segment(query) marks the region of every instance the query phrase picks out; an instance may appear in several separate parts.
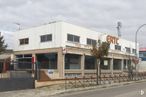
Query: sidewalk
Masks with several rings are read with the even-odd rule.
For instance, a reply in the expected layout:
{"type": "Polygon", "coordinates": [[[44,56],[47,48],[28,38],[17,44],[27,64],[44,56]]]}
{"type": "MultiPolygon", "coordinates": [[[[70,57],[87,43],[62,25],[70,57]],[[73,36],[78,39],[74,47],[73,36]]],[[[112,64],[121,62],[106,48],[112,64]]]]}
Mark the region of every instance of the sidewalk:
{"type": "MultiPolygon", "coordinates": [[[[25,90],[13,91],[4,92],[0,92],[0,97],[49,97],[49,96],[61,93],[70,92],[85,91],[95,89],[100,89],[98,90],[102,89],[112,87],[122,86],[128,84],[132,84],[140,82],[146,82],[146,80],[139,80],[141,81],[136,81],[126,82],[116,83],[104,85],[95,86],[82,88],[77,88],[65,90],[65,89],[62,85],[62,87],[59,88],[61,89],[55,90],[54,89],[50,87],[46,87],[34,89],[25,90]]],[[[56,87],[58,87],[57,85],[56,87]]]]}

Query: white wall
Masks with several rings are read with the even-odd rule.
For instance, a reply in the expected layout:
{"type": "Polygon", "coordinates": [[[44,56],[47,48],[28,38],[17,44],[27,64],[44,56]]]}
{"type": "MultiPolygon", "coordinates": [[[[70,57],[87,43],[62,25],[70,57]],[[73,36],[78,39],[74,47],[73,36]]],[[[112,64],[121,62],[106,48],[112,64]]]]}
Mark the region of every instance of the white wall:
{"type": "Polygon", "coordinates": [[[87,40],[85,39],[90,38],[96,40],[98,40],[98,37],[100,33],[87,29],[83,27],[78,26],[64,22],[62,24],[62,38],[63,36],[62,40],[63,38],[62,42],[63,40],[63,45],[61,46],[65,47],[65,45],[73,45],[71,43],[67,41],[67,34],[71,34],[75,35],[80,36],[80,44],[84,45],[88,44],[86,42],[87,40]]]}
{"type": "Polygon", "coordinates": [[[25,50],[41,49],[48,48],[56,47],[60,47],[61,45],[61,24],[59,21],[58,23],[54,23],[46,25],[41,26],[28,29],[19,31],[17,32],[15,32],[14,39],[15,46],[14,47],[14,51],[25,50]],[[40,41],[40,37],[41,35],[45,35],[46,34],[52,34],[52,41],[46,42],[41,43],[40,41]],[[19,39],[23,39],[21,38],[29,38],[29,44],[27,45],[19,45],[19,39]]]}
{"type": "MultiPolygon", "coordinates": [[[[86,45],[87,38],[92,38],[90,39],[98,40],[99,38],[103,41],[106,41],[106,38],[107,34],[103,33],[96,32],[85,28],[83,27],[78,26],[64,22],[55,22],[57,23],[53,23],[41,26],[28,29],[15,32],[15,42],[14,40],[15,46],[15,51],[24,50],[41,49],[47,48],[62,47],[66,47],[66,45],[73,46],[77,46],[74,43],[70,42],[67,41],[67,34],[71,34],[75,35],[80,36],[80,44],[82,45],[86,45]],[[40,35],[44,35],[46,34],[52,34],[52,42],[48,42],[42,43],[40,41],[40,35]],[[19,39],[26,38],[29,37],[29,45],[19,45],[19,39]]],[[[126,47],[135,48],[135,43],[133,42],[128,41],[124,39],[119,38],[118,42],[121,46],[122,48],[120,49],[124,52],[126,51],[125,48],[126,47]]],[[[115,45],[113,44],[111,44],[111,49],[113,49],[114,51],[115,45]]]]}
{"type": "MultiPolygon", "coordinates": [[[[119,38],[118,41],[118,45],[121,46],[121,50],[122,52],[126,52],[126,51],[125,47],[129,47],[131,49],[131,53],[132,53],[132,49],[135,49],[135,42],[133,42],[123,39],[119,37],[117,38],[119,38]]],[[[104,34],[106,35],[102,35],[101,38],[102,41],[106,41],[106,38],[108,34],[104,34]]],[[[110,45],[110,49],[113,50],[115,50],[115,44],[111,43],[110,45]]],[[[115,37],[116,37],[118,36],[113,36],[115,37]]],[[[112,36],[114,35],[110,35],[112,36]]]]}

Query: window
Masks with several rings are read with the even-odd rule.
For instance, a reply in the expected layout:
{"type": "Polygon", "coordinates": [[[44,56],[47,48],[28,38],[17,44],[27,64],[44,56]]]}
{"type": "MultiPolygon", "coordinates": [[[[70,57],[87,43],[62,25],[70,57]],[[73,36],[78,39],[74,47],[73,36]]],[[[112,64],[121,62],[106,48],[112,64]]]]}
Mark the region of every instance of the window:
{"type": "Polygon", "coordinates": [[[121,52],[121,46],[117,45],[115,45],[115,50],[120,50],[121,52]]]}
{"type": "Polygon", "coordinates": [[[17,69],[32,69],[32,54],[26,54],[22,55],[16,55],[16,62],[15,63],[17,67],[17,69]]]}
{"type": "Polygon", "coordinates": [[[87,44],[90,45],[95,45],[96,44],[96,40],[91,39],[87,38],[87,44]]]}
{"type": "Polygon", "coordinates": [[[95,69],[96,67],[95,68],[96,62],[96,58],[92,56],[85,56],[85,69],[95,69]]]}
{"type": "Polygon", "coordinates": [[[29,44],[29,38],[23,38],[25,39],[20,39],[19,41],[20,43],[18,44],[22,45],[29,44]]]}
{"type": "Polygon", "coordinates": [[[80,55],[70,54],[66,54],[65,57],[65,69],[80,69],[81,67],[81,56],[80,55]]]}
{"type": "Polygon", "coordinates": [[[41,69],[57,69],[57,65],[58,57],[57,59],[58,54],[56,53],[45,53],[41,54],[36,54],[37,59],[38,63],[39,64],[41,69]]]}
{"type": "Polygon", "coordinates": [[[80,42],[80,37],[75,35],[68,34],[67,36],[67,40],[73,42],[80,42]]]}
{"type": "Polygon", "coordinates": [[[44,35],[40,36],[41,40],[41,42],[53,41],[52,40],[52,34],[46,34],[48,35],[44,35]]]}
{"type": "Polygon", "coordinates": [[[121,70],[122,62],[120,59],[114,59],[113,62],[113,70],[121,70]]]}
{"type": "Polygon", "coordinates": [[[131,53],[131,49],[129,47],[125,47],[127,53],[131,53]]]}
{"type": "Polygon", "coordinates": [[[136,54],[136,49],[132,49],[132,53],[135,54],[136,54]]]}

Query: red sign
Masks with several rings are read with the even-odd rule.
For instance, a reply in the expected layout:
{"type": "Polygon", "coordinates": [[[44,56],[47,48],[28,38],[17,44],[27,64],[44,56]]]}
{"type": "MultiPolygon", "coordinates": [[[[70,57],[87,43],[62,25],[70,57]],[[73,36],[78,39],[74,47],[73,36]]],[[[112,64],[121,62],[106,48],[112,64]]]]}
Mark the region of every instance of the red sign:
{"type": "Polygon", "coordinates": [[[118,44],[118,42],[119,38],[112,36],[108,35],[106,38],[107,42],[109,43],[118,44]]]}

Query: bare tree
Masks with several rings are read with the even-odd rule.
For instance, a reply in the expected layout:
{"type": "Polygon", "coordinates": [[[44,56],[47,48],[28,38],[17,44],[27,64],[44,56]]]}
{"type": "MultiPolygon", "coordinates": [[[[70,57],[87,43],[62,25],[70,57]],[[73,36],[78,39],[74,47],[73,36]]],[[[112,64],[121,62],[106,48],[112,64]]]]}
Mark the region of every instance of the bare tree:
{"type": "Polygon", "coordinates": [[[94,44],[91,50],[91,54],[95,57],[96,57],[97,60],[96,65],[96,75],[97,81],[96,82],[98,86],[99,83],[99,77],[101,74],[101,69],[102,61],[104,60],[104,56],[108,56],[109,48],[110,44],[107,42],[101,42],[99,39],[97,44],[96,42],[95,46],[94,44]]]}

